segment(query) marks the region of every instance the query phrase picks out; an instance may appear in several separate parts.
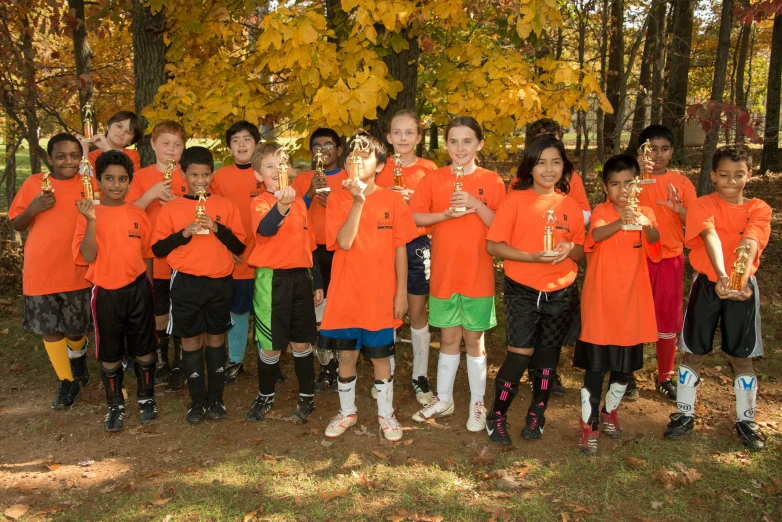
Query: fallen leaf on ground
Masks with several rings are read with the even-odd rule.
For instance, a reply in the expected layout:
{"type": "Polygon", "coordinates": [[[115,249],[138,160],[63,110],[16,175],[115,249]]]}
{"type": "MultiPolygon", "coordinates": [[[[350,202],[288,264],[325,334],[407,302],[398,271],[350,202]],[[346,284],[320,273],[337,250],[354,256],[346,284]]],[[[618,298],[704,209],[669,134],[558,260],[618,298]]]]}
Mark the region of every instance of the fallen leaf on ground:
{"type": "Polygon", "coordinates": [[[338,497],[344,497],[346,494],[346,487],[329,493],[325,492],[321,492],[316,495],[325,501],[328,501],[338,497]]]}
{"type": "Polygon", "coordinates": [[[394,522],[403,522],[403,521],[407,520],[407,516],[389,515],[386,518],[387,521],[394,522]]]}
{"type": "Polygon", "coordinates": [[[9,333],[9,329],[7,328],[2,329],[4,330],[0,330],[0,333],[4,335],[7,335],[9,333]]]}
{"type": "Polygon", "coordinates": [[[426,424],[435,428],[442,429],[446,430],[451,428],[448,426],[442,425],[438,423],[437,423],[435,419],[428,419],[427,421],[426,419],[426,424]]]}
{"type": "Polygon", "coordinates": [[[332,446],[335,442],[336,441],[325,439],[323,439],[320,444],[324,447],[328,447],[332,446]]]}
{"type": "Polygon", "coordinates": [[[45,462],[44,465],[50,471],[55,471],[61,467],[61,463],[60,462],[52,461],[48,461],[50,462],[45,462]]]}
{"type": "Polygon", "coordinates": [[[278,458],[269,454],[263,454],[261,457],[261,458],[274,463],[278,462],[278,458]]]}
{"type": "Polygon", "coordinates": [[[251,511],[244,515],[243,522],[249,522],[253,520],[255,520],[257,515],[262,513],[264,509],[264,508],[263,504],[256,509],[252,511],[251,511]]]}
{"type": "Polygon", "coordinates": [[[356,429],[352,430],[353,434],[359,436],[365,436],[374,437],[375,433],[373,432],[368,430],[366,425],[362,424],[356,429]]]}
{"type": "Polygon", "coordinates": [[[39,511],[35,514],[36,516],[41,515],[50,514],[65,510],[72,506],[71,504],[65,503],[60,503],[43,510],[39,511]]]}
{"type": "Polygon", "coordinates": [[[158,469],[157,470],[150,472],[144,475],[143,474],[143,478],[149,478],[161,475],[164,473],[162,470],[158,469]]]}
{"type": "Polygon", "coordinates": [[[666,489],[672,489],[674,486],[674,482],[673,478],[676,474],[673,472],[669,471],[664,467],[659,470],[652,473],[652,478],[653,478],[661,482],[666,489]]]}
{"type": "Polygon", "coordinates": [[[222,446],[230,444],[230,440],[225,437],[221,435],[215,440],[211,442],[211,445],[216,446],[222,446]]]}
{"type": "Polygon", "coordinates": [[[445,465],[446,469],[451,470],[455,469],[456,465],[455,458],[452,456],[447,459],[446,458],[445,465]]]}
{"type": "Polygon", "coordinates": [[[3,513],[4,516],[10,518],[8,519],[16,520],[26,514],[29,509],[29,506],[24,504],[14,504],[5,510],[3,513]]]}
{"type": "Polygon", "coordinates": [[[92,466],[95,462],[94,460],[90,459],[87,460],[78,462],[77,465],[80,467],[88,467],[92,466]]]}
{"type": "Polygon", "coordinates": [[[489,448],[485,445],[482,450],[474,456],[473,461],[474,464],[483,465],[487,465],[492,463],[496,460],[496,456],[489,453],[489,448]]]}
{"type": "Polygon", "coordinates": [[[364,472],[362,472],[359,474],[354,471],[352,473],[355,478],[356,476],[358,483],[366,487],[370,490],[374,490],[376,486],[376,481],[368,478],[364,472]]]}
{"type": "Polygon", "coordinates": [[[562,512],[561,514],[561,518],[562,522],[570,522],[571,519],[569,514],[566,512],[562,512]]]}
{"type": "Polygon", "coordinates": [[[167,488],[161,485],[157,491],[153,496],[152,500],[150,501],[153,505],[160,506],[167,504],[173,498],[174,494],[174,486],[172,485],[168,486],[167,488]]]}
{"type": "Polygon", "coordinates": [[[507,522],[511,519],[511,513],[506,510],[501,506],[497,506],[493,508],[483,507],[483,510],[491,515],[489,522],[495,522],[500,519],[507,522]]]}
{"type": "Polygon", "coordinates": [[[664,503],[665,502],[659,501],[652,501],[651,503],[651,507],[653,510],[657,510],[663,507],[664,503]]]}
{"type": "Polygon", "coordinates": [[[378,451],[372,451],[372,454],[377,457],[384,460],[388,460],[388,455],[378,451]]]}
{"type": "Polygon", "coordinates": [[[533,468],[533,465],[528,463],[521,467],[515,469],[514,472],[516,474],[516,478],[520,480],[523,480],[528,472],[533,468]]]}
{"type": "Polygon", "coordinates": [[[624,458],[627,462],[636,467],[640,467],[644,465],[647,461],[644,459],[640,459],[636,457],[629,455],[625,455],[624,458]]]}
{"type": "Polygon", "coordinates": [[[104,494],[114,491],[118,486],[117,482],[112,484],[109,484],[103,488],[99,490],[99,493],[104,494]]]}
{"type": "Polygon", "coordinates": [[[255,440],[250,443],[252,445],[260,445],[264,443],[264,439],[262,438],[260,438],[255,440]]]}

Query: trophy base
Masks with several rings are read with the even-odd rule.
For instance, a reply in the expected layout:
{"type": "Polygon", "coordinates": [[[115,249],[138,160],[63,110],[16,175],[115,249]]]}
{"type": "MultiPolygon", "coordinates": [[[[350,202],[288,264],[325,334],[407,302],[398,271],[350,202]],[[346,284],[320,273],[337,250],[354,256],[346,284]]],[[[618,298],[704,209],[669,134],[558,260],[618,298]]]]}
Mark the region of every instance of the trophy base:
{"type": "Polygon", "coordinates": [[[468,211],[466,207],[452,207],[454,212],[456,213],[460,213],[468,211]]]}
{"type": "Polygon", "coordinates": [[[201,229],[193,233],[195,235],[208,235],[210,232],[210,230],[205,228],[203,229],[201,229]]]}
{"type": "Polygon", "coordinates": [[[81,141],[85,143],[93,143],[94,141],[94,137],[92,137],[86,138],[86,137],[81,140],[81,141]]]}
{"type": "Polygon", "coordinates": [[[93,205],[99,205],[101,204],[100,200],[93,199],[93,201],[92,199],[93,205]]]}
{"type": "Polygon", "coordinates": [[[623,224],[622,226],[621,224],[621,230],[628,231],[639,231],[643,229],[644,228],[640,225],[636,225],[632,224],[627,225],[623,224]]]}
{"type": "Polygon", "coordinates": [[[556,257],[560,256],[560,252],[552,250],[548,250],[543,253],[542,257],[556,257]]]}
{"type": "Polygon", "coordinates": [[[316,189],[316,193],[328,193],[332,190],[328,187],[324,187],[322,188],[316,189]]]}
{"type": "Polygon", "coordinates": [[[656,179],[641,179],[639,182],[639,184],[643,185],[652,184],[656,184],[656,179]]]}
{"type": "Polygon", "coordinates": [[[741,294],[742,293],[738,290],[730,289],[729,291],[728,289],[728,294],[733,296],[737,296],[741,294]]]}

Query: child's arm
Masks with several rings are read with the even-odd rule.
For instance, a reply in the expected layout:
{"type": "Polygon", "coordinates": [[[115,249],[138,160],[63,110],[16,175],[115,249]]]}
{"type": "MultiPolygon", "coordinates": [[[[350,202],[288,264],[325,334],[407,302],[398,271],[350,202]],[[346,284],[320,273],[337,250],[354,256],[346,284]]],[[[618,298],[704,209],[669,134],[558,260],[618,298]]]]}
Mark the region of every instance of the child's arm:
{"type": "Polygon", "coordinates": [[[681,220],[682,224],[686,224],[687,209],[684,205],[678,189],[672,184],[668,184],[668,197],[665,201],[658,200],[657,203],[668,208],[677,214],[681,220]]]}
{"type": "Polygon", "coordinates": [[[546,263],[551,260],[543,257],[544,251],[533,253],[525,252],[512,247],[506,243],[487,240],[486,250],[488,254],[506,260],[530,263],[546,263]]]}
{"type": "Polygon", "coordinates": [[[201,225],[197,223],[191,223],[182,230],[174,233],[163,239],[159,240],[151,246],[152,251],[155,256],[159,258],[163,258],[167,256],[176,248],[184,245],[190,242],[192,238],[192,235],[201,229],[201,225]]]}
{"type": "Polygon", "coordinates": [[[350,209],[347,218],[337,233],[337,244],[344,250],[349,250],[353,243],[357,234],[364,203],[366,199],[361,188],[355,180],[349,180],[345,183],[345,187],[353,197],[353,202],[350,209]]]}
{"type": "Polygon", "coordinates": [[[295,190],[289,186],[279,196],[278,201],[263,217],[258,224],[257,231],[261,236],[268,237],[276,235],[289,213],[290,207],[295,198],[295,190]]]}
{"type": "Polygon", "coordinates": [[[394,318],[399,319],[403,319],[407,311],[407,287],[408,267],[406,246],[397,246],[395,249],[395,262],[394,262],[397,284],[396,294],[394,298],[394,318]]]}
{"type": "Polygon", "coordinates": [[[134,202],[135,205],[146,210],[149,205],[155,200],[170,201],[175,199],[171,187],[171,180],[167,180],[156,183],[134,202]]]}
{"type": "Polygon", "coordinates": [[[718,277],[718,281],[715,287],[715,291],[720,298],[724,299],[729,296],[728,287],[729,277],[726,273],[722,248],[721,241],[715,229],[709,228],[702,231],[700,235],[703,240],[710,261],[718,277]]]}
{"type": "Polygon", "coordinates": [[[144,260],[144,261],[146,265],[146,275],[150,282],[151,281],[153,280],[153,259],[149,258],[145,259],[144,260]]]}
{"type": "MultiPolygon", "coordinates": [[[[467,192],[459,191],[460,192],[455,192],[451,198],[451,204],[452,208],[464,207],[476,213],[486,227],[490,227],[494,218],[495,212],[477,198],[467,192]]],[[[465,214],[468,212],[460,213],[461,214],[465,214]]]]}
{"type": "Polygon", "coordinates": [[[96,214],[92,200],[88,199],[81,199],[76,204],[80,213],[86,220],[86,229],[80,245],[80,252],[85,261],[89,263],[96,259],[98,252],[98,248],[96,236],[96,214]]]}
{"type": "Polygon", "coordinates": [[[622,218],[620,218],[611,223],[606,224],[595,228],[591,231],[593,239],[595,243],[599,243],[608,239],[621,230],[622,218]]]}
{"type": "Polygon", "coordinates": [[[40,193],[34,198],[22,213],[12,220],[12,226],[15,231],[23,231],[27,229],[36,215],[53,207],[55,203],[54,191],[47,193],[40,193]]]}
{"type": "Polygon", "coordinates": [[[635,218],[635,222],[639,225],[643,226],[644,234],[646,239],[649,244],[654,244],[658,242],[660,238],[659,230],[654,226],[649,218],[642,213],[638,213],[635,218]]]}

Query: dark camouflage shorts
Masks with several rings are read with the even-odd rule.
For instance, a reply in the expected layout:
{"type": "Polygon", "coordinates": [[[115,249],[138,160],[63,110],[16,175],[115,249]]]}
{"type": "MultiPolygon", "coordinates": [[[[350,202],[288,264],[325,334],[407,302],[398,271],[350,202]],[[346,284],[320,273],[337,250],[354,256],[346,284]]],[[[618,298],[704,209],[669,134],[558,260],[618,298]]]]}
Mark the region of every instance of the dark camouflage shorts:
{"type": "Polygon", "coordinates": [[[91,288],[79,290],[36,296],[24,296],[23,328],[39,335],[52,335],[56,333],[61,333],[67,336],[81,336],[87,334],[91,326],[92,321],[91,308],[91,288]]]}

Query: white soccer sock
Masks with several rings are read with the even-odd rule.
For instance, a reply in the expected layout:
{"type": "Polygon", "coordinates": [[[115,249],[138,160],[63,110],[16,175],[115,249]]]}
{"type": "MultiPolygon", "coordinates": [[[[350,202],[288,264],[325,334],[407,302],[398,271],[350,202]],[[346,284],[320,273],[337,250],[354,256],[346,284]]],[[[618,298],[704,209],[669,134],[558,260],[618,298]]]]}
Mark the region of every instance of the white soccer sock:
{"type": "Polygon", "coordinates": [[[351,381],[346,383],[341,381],[338,377],[338,388],[341,411],[342,415],[346,416],[357,413],[357,409],[355,403],[355,393],[357,378],[355,378],[351,381]]]}
{"type": "Polygon", "coordinates": [[[454,354],[446,354],[441,351],[439,355],[438,363],[437,384],[437,393],[440,401],[449,403],[453,401],[453,392],[454,384],[460,361],[460,353],[454,354]]]}
{"type": "Polygon", "coordinates": [[[742,374],[735,377],[734,382],[734,387],[736,402],[737,421],[752,422],[755,418],[757,389],[758,391],[757,379],[754,374],[742,374]]]}
{"type": "Polygon", "coordinates": [[[396,356],[393,355],[389,356],[390,369],[390,373],[391,379],[392,381],[395,373],[395,357],[396,356]]]}
{"type": "Polygon", "coordinates": [[[470,403],[473,404],[479,402],[483,403],[485,394],[487,375],[487,356],[473,357],[467,354],[466,359],[466,363],[471,396],[470,403]]]}
{"type": "Polygon", "coordinates": [[[590,424],[592,413],[592,405],[590,400],[591,394],[588,389],[585,387],[580,389],[581,405],[581,420],[586,424],[590,424]]]}
{"type": "Polygon", "coordinates": [[[391,417],[394,413],[393,404],[393,380],[383,380],[381,381],[375,381],[374,385],[377,391],[377,401],[378,415],[385,418],[391,417]]]}
{"type": "Polygon", "coordinates": [[[428,373],[429,353],[431,340],[431,336],[428,324],[420,329],[415,329],[411,327],[411,337],[413,352],[413,365],[412,378],[414,380],[421,376],[428,377],[428,373]]]}
{"type": "Polygon", "coordinates": [[[316,322],[321,324],[323,316],[326,304],[326,300],[324,297],[324,300],[319,305],[315,307],[316,322]]]}
{"type": "Polygon", "coordinates": [[[605,397],[605,407],[607,412],[610,413],[618,408],[625,393],[628,384],[622,384],[618,382],[609,383],[609,387],[605,397]]]}
{"type": "Polygon", "coordinates": [[[681,364],[678,369],[677,400],[677,405],[678,411],[686,416],[690,417],[694,416],[694,408],[696,397],[696,385],[699,379],[693,369],[681,364]]]}

